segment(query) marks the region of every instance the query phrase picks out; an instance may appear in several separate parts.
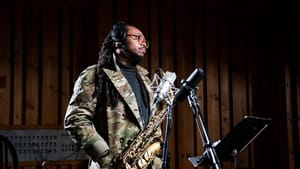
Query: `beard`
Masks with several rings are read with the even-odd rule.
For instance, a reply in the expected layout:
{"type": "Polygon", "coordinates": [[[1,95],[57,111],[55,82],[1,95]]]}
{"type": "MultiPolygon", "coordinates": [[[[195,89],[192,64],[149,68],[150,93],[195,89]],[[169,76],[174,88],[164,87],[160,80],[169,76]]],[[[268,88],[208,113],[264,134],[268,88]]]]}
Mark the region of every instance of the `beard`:
{"type": "Polygon", "coordinates": [[[138,55],[139,54],[134,53],[130,50],[129,50],[127,45],[123,45],[123,53],[125,57],[129,60],[130,60],[131,63],[135,65],[139,65],[137,64],[141,63],[142,59],[142,56],[138,55]]]}

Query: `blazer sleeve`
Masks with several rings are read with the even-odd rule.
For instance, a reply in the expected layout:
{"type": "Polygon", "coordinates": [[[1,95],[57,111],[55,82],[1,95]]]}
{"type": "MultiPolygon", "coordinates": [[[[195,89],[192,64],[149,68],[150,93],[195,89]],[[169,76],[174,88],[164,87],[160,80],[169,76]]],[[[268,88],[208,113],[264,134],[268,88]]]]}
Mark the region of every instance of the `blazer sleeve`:
{"type": "Polygon", "coordinates": [[[81,148],[90,156],[93,161],[100,162],[103,158],[109,154],[109,148],[107,142],[99,134],[95,129],[92,120],[94,116],[97,103],[97,96],[95,92],[95,82],[96,66],[94,65],[84,70],[79,76],[75,83],[72,96],[69,102],[65,116],[64,123],[64,128],[70,135],[77,145],[81,148]]]}

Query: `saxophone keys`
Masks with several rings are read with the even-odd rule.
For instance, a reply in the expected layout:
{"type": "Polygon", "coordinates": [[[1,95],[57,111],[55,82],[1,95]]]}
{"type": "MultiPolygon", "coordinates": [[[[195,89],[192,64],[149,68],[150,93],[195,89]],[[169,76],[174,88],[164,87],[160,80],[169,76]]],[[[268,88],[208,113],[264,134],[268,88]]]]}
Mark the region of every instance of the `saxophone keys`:
{"type": "Polygon", "coordinates": [[[139,159],[138,162],[138,167],[142,169],[148,166],[147,163],[148,162],[144,159],[139,159]]]}

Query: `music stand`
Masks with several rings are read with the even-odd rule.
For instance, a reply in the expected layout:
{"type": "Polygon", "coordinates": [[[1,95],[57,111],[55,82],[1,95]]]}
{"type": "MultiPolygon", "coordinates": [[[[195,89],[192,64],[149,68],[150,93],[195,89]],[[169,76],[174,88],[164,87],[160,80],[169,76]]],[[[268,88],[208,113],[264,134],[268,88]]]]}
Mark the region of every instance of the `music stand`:
{"type": "MultiPolygon", "coordinates": [[[[234,165],[234,169],[236,166],[236,156],[248,146],[263,130],[267,127],[269,122],[272,119],[268,118],[263,118],[251,116],[245,116],[232,130],[231,132],[227,134],[224,138],[214,143],[215,150],[220,161],[232,161],[233,159],[234,165]]],[[[200,165],[209,163],[209,158],[206,152],[204,152],[202,156],[190,157],[188,158],[193,165],[194,167],[198,167],[200,165]]]]}

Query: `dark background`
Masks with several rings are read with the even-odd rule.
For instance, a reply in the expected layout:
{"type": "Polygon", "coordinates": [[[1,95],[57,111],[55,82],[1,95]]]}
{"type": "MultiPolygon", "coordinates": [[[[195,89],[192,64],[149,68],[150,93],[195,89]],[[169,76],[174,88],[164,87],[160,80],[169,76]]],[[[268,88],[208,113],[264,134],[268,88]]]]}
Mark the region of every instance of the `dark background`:
{"type": "MultiPolygon", "coordinates": [[[[299,11],[294,1],[248,0],[143,0],[85,0],[54,0],[50,1],[38,0],[1,0],[0,5],[0,103],[1,112],[0,125],[2,130],[42,128],[62,128],[65,109],[72,91],[74,81],[84,68],[97,62],[99,49],[103,39],[110,30],[114,21],[123,20],[139,27],[150,41],[150,47],[147,57],[142,64],[149,69],[151,79],[158,67],[177,73],[176,87],[180,87],[180,80],[185,78],[196,68],[203,67],[207,76],[199,83],[198,97],[211,139],[215,141],[225,136],[245,115],[272,118],[268,128],[246,149],[239,156],[238,167],[262,169],[285,168],[295,169],[300,167],[299,160],[300,101],[299,62],[297,58],[299,54],[299,11]]],[[[169,149],[171,156],[171,169],[193,168],[186,157],[200,155],[203,151],[202,142],[193,119],[191,110],[186,101],[175,106],[169,149]]],[[[56,163],[51,168],[77,168],[71,163],[56,163]]],[[[225,162],[222,168],[231,168],[230,163],[225,162]]]]}

